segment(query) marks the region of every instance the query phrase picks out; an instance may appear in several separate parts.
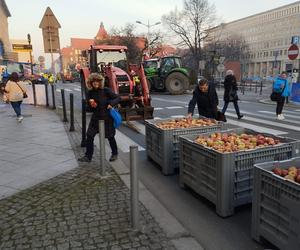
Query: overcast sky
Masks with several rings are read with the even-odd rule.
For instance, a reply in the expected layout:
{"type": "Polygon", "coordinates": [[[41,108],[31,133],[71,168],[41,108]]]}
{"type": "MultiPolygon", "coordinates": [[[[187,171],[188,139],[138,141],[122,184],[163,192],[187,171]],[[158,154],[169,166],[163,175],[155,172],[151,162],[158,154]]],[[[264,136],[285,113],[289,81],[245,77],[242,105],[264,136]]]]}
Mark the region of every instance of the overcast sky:
{"type": "MultiPolygon", "coordinates": [[[[51,8],[61,25],[60,34],[61,47],[69,46],[71,37],[84,38],[94,38],[102,20],[108,32],[113,27],[122,27],[127,23],[135,23],[136,19],[144,23],[150,22],[152,24],[160,21],[162,15],[167,13],[176,8],[182,10],[183,0],[84,0],[5,0],[12,16],[8,19],[9,23],[9,31],[10,39],[26,39],[28,33],[31,34],[34,53],[35,58],[43,54],[42,32],[38,27],[47,6],[51,8]]],[[[271,9],[291,3],[296,2],[291,0],[253,0],[249,1],[241,0],[209,0],[210,3],[214,3],[216,7],[218,17],[225,22],[231,21],[271,9]]],[[[136,26],[136,33],[147,33],[147,28],[138,24],[136,26]]],[[[163,29],[160,24],[152,29],[163,29]]],[[[46,56],[47,60],[50,57],[46,56]]]]}

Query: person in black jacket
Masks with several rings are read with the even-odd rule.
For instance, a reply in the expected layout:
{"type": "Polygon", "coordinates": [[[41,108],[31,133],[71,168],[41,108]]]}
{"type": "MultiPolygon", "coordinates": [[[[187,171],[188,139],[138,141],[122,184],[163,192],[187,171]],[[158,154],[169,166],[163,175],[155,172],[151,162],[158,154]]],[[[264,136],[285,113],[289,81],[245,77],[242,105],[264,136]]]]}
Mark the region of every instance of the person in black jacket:
{"type": "Polygon", "coordinates": [[[113,120],[109,113],[109,109],[120,102],[120,98],[117,94],[113,93],[111,89],[104,87],[104,79],[101,75],[96,73],[92,73],[88,79],[88,85],[92,87],[87,94],[87,100],[88,104],[91,108],[93,113],[89,124],[87,132],[86,151],[85,156],[78,159],[78,161],[85,162],[91,162],[93,154],[94,146],[94,139],[95,135],[99,132],[99,120],[104,120],[105,126],[105,136],[108,140],[112,151],[112,154],[109,160],[114,162],[117,158],[118,154],[117,144],[115,138],[115,129],[113,125],[113,120]]]}
{"type": "Polygon", "coordinates": [[[224,105],[222,111],[223,115],[226,112],[229,102],[233,102],[236,113],[238,117],[238,119],[240,119],[244,116],[240,114],[240,112],[238,104],[238,97],[237,92],[238,88],[237,86],[237,82],[232,70],[227,70],[226,72],[226,76],[224,82],[224,105]]]}
{"type": "Polygon", "coordinates": [[[217,118],[217,114],[218,98],[215,88],[211,83],[210,85],[206,79],[201,79],[199,82],[198,86],[194,89],[193,94],[193,96],[189,103],[188,108],[188,114],[186,118],[191,119],[194,112],[194,109],[197,102],[198,112],[200,116],[204,116],[208,118],[212,118],[215,119],[217,118]]]}

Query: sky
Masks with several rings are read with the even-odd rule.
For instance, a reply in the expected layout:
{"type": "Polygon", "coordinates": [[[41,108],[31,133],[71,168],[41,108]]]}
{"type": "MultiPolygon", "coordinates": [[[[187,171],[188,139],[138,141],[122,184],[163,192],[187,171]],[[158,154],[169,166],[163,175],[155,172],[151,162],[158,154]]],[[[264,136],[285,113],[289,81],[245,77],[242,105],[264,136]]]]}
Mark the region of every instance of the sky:
{"type": "MultiPolygon", "coordinates": [[[[183,0],[105,0],[9,0],[5,0],[12,17],[8,17],[9,27],[9,33],[10,39],[27,39],[27,34],[30,33],[32,39],[33,53],[36,58],[41,55],[46,57],[46,65],[50,64],[50,55],[43,52],[42,30],[38,27],[48,5],[62,26],[59,31],[61,48],[70,45],[70,38],[94,38],[99,28],[100,22],[102,21],[107,31],[114,27],[123,27],[127,23],[134,23],[138,20],[144,23],[148,23],[153,24],[161,20],[161,16],[168,13],[176,8],[181,11],[183,4],[183,0]]],[[[227,22],[265,11],[288,4],[295,2],[295,0],[251,0],[251,6],[248,1],[236,0],[208,0],[210,4],[215,4],[217,17],[223,22],[227,22]]],[[[137,23],[135,31],[138,34],[145,34],[148,28],[137,23]]],[[[164,31],[163,25],[157,25],[151,28],[151,31],[158,30],[164,31]]]]}

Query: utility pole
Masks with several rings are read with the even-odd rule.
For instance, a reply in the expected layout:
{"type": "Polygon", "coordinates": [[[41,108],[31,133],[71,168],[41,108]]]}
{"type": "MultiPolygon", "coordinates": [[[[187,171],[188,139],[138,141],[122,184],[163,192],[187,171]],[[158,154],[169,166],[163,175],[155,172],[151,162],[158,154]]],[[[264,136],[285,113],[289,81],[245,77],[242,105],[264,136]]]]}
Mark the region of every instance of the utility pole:
{"type": "MultiPolygon", "coordinates": [[[[33,65],[32,54],[32,50],[30,50],[29,53],[30,58],[31,70],[31,76],[33,76],[33,65]]],[[[27,35],[28,44],[31,45],[31,36],[32,35],[28,34],[27,35]]]]}

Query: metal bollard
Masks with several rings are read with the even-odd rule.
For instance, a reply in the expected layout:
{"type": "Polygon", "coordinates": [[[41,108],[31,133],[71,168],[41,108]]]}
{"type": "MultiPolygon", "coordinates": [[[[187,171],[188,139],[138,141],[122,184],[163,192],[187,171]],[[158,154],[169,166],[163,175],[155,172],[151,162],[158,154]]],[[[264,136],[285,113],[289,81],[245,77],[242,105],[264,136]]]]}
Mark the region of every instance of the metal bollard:
{"type": "Polygon", "coordinates": [[[99,144],[100,150],[100,172],[101,176],[105,176],[106,172],[105,163],[105,129],[104,120],[100,120],[99,123],[99,144]]]}
{"type": "Polygon", "coordinates": [[[258,82],[256,82],[255,85],[255,93],[257,93],[257,86],[258,82]]]}
{"type": "Polygon", "coordinates": [[[45,83],[45,89],[46,103],[46,107],[49,107],[49,103],[48,90],[48,83],[45,83]]]}
{"type": "Polygon", "coordinates": [[[138,147],[136,146],[130,146],[130,183],[131,189],[130,187],[131,197],[131,225],[134,230],[137,230],[139,227],[139,177],[137,163],[137,157],[138,147]]]}
{"type": "Polygon", "coordinates": [[[33,96],[34,101],[34,105],[35,107],[37,103],[36,96],[36,90],[34,81],[32,81],[33,96]]]}
{"type": "Polygon", "coordinates": [[[53,109],[56,109],[55,98],[55,87],[52,83],[51,87],[52,93],[52,97],[53,109]]]}
{"type": "Polygon", "coordinates": [[[263,84],[261,80],[260,87],[260,95],[262,95],[262,88],[263,84]]]}
{"type": "Polygon", "coordinates": [[[62,104],[63,108],[63,122],[68,122],[66,108],[65,98],[64,89],[61,89],[62,104]]]}
{"type": "Polygon", "coordinates": [[[74,124],[74,97],[73,93],[70,93],[70,127],[69,131],[75,131],[74,124]]]}
{"type": "Polygon", "coordinates": [[[82,99],[82,134],[81,147],[85,147],[86,145],[86,100],[84,99],[82,99]]]}

